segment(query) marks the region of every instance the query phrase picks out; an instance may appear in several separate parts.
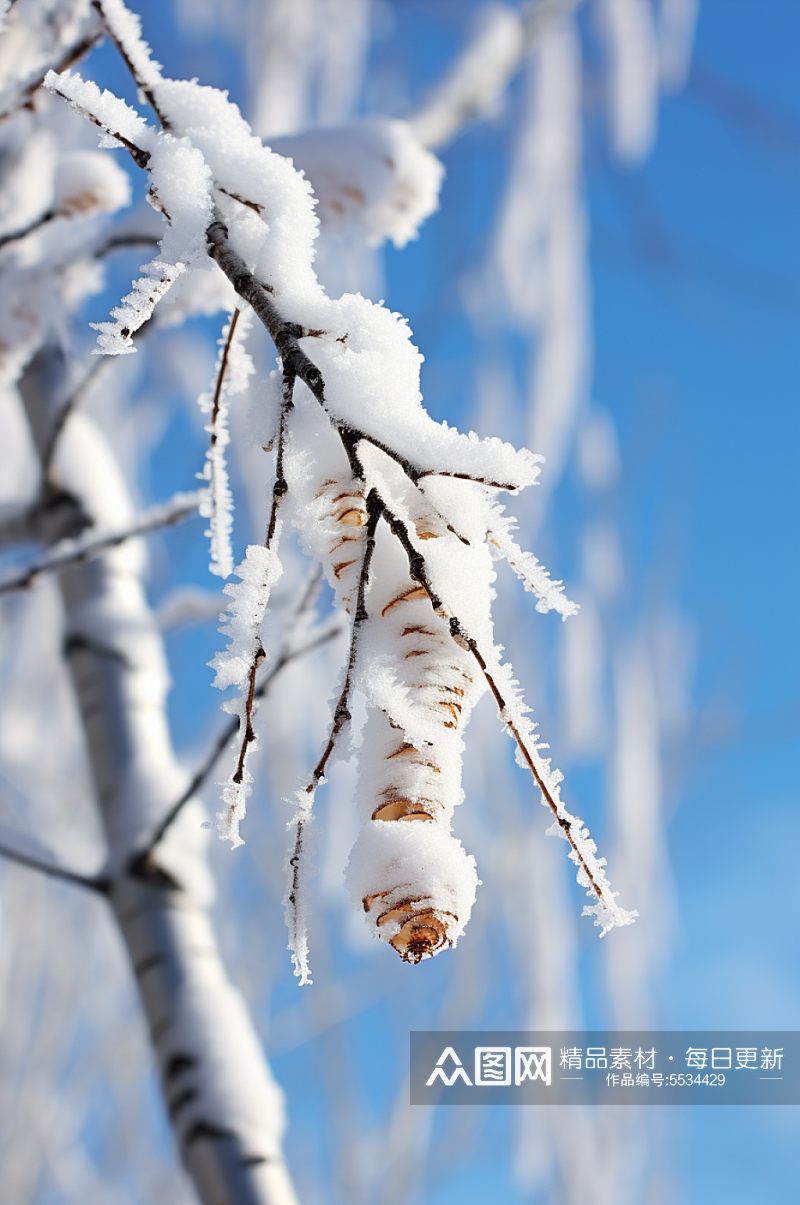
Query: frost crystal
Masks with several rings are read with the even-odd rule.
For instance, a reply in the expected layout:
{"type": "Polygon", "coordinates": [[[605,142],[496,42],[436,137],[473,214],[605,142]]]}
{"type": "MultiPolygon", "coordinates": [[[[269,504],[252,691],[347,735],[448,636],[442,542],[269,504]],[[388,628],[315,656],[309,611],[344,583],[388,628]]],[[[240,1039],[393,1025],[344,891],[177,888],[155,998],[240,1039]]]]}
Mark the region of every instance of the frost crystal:
{"type": "Polygon", "coordinates": [[[250,375],[254,372],[252,361],[244,346],[250,326],[250,316],[236,310],[223,331],[219,343],[220,350],[211,392],[200,395],[198,401],[201,411],[211,414],[211,420],[205,429],[211,435],[203,473],[198,476],[208,482],[208,490],[201,506],[201,514],[211,521],[206,534],[210,540],[211,561],[209,567],[211,572],[221,577],[229,577],[233,570],[233,555],[230,538],[233,525],[233,498],[230,489],[225,454],[230,438],[227,422],[229,397],[247,390],[250,375]]]}
{"type": "MultiPolygon", "coordinates": [[[[239,716],[241,731],[250,731],[255,673],[264,660],[260,637],[260,632],[272,588],[281,575],[282,566],[275,552],[263,546],[249,545],[245,558],[235,570],[241,582],[225,584],[224,590],[230,598],[220,631],[230,638],[229,645],[208,664],[217,672],[213,685],[223,690],[235,685],[240,694],[224,704],[226,710],[239,716]]],[[[230,840],[234,848],[243,843],[239,833],[239,825],[245,813],[247,800],[252,790],[252,778],[246,767],[246,753],[256,743],[254,733],[251,741],[243,746],[238,765],[224,786],[223,798],[226,808],[217,815],[221,837],[230,840]]]]}

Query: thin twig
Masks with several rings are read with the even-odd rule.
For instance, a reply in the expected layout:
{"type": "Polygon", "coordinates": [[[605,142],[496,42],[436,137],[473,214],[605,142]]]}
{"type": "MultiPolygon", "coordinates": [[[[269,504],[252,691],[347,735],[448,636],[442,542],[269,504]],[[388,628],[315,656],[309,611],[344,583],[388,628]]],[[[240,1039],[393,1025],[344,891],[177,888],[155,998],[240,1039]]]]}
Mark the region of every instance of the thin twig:
{"type": "MultiPolygon", "coordinates": [[[[206,759],[198,769],[184,792],[169,809],[150,838],[135,856],[134,860],[147,857],[161,841],[186,804],[200,789],[222,754],[229,746],[239,727],[239,718],[234,716],[218,737],[206,759]]],[[[254,700],[259,701],[265,697],[278,674],[289,664],[327,644],[341,633],[341,627],[337,626],[328,629],[305,644],[293,649],[284,646],[276,661],[254,690],[254,700]]]]}
{"type": "MultiPolygon", "coordinates": [[[[292,397],[294,378],[285,372],[276,459],[276,471],[270,515],[265,543],[267,550],[271,547],[277,528],[277,518],[280,501],[289,488],[284,475],[283,463],[286,417],[293,404],[292,397]]],[[[243,781],[249,747],[256,740],[252,720],[256,696],[255,692],[257,671],[265,659],[265,652],[257,634],[255,648],[247,676],[248,690],[242,722],[242,735],[236,770],[231,778],[234,783],[239,784],[243,781]]]]}
{"type": "Polygon", "coordinates": [[[418,478],[422,478],[432,476],[447,477],[470,481],[487,487],[505,491],[514,492],[518,491],[519,486],[513,484],[498,482],[488,479],[477,477],[463,472],[459,472],[440,470],[425,470],[418,473],[418,478]]]}
{"type": "Polygon", "coordinates": [[[278,508],[281,500],[288,490],[288,484],[285,477],[284,468],[285,439],[286,435],[286,418],[293,405],[294,376],[285,371],[283,382],[283,394],[276,454],[276,471],[270,515],[265,543],[265,547],[270,548],[276,532],[278,508]]]}
{"type": "Polygon", "coordinates": [[[81,114],[128,150],[137,166],[146,171],[151,156],[150,152],[138,146],[120,133],[109,126],[89,110],[75,101],[57,87],[53,86],[52,91],[63,99],[81,114]]]}
{"type": "Polygon", "coordinates": [[[178,496],[172,503],[160,504],[145,512],[136,523],[122,531],[109,533],[99,537],[89,532],[86,536],[66,542],[68,547],[55,546],[45,557],[31,565],[22,573],[5,581],[0,582],[0,595],[27,588],[41,575],[60,572],[93,559],[104,552],[129,540],[181,522],[197,512],[203,491],[196,491],[178,496]]]}
{"type": "Polygon", "coordinates": [[[339,434],[345,433],[350,435],[358,440],[362,440],[377,448],[398,464],[412,483],[416,486],[420,477],[426,475],[414,465],[409,460],[375,437],[362,430],[345,423],[336,423],[339,434]]]}
{"type": "Polygon", "coordinates": [[[154,248],[158,246],[159,240],[157,236],[144,233],[132,233],[130,234],[122,234],[110,237],[96,247],[93,253],[94,259],[99,259],[110,253],[117,251],[131,249],[141,246],[145,246],[154,248]]]}
{"type": "Polygon", "coordinates": [[[42,478],[47,478],[59,438],[69,415],[82,399],[100,371],[110,363],[109,357],[98,357],[93,359],[92,364],[76,387],[59,409],[41,456],[42,478]]]}
{"type": "Polygon", "coordinates": [[[300,868],[303,852],[305,830],[311,819],[311,810],[316,789],[323,778],[327,765],[342,731],[351,718],[349,704],[357,658],[359,632],[368,615],[366,607],[366,594],[369,582],[369,572],[375,544],[375,535],[382,505],[376,491],[371,489],[366,501],[367,515],[366,539],[359,576],[357,600],[351,631],[351,637],[344,683],[334,710],[330,733],[322,754],[313,770],[305,790],[306,800],[302,812],[297,816],[293,851],[289,859],[291,882],[286,898],[287,904],[296,925],[297,906],[300,883],[300,868]]]}
{"type": "Polygon", "coordinates": [[[110,889],[110,882],[107,878],[86,876],[55,864],[46,862],[14,848],[0,844],[0,856],[55,878],[88,888],[106,895],[110,889]]]}
{"type": "MultiPolygon", "coordinates": [[[[232,345],[236,327],[241,312],[238,307],[233,310],[230,321],[228,333],[222,356],[215,387],[210,425],[215,428],[218,416],[224,378],[227,369],[230,351],[232,345]]],[[[214,429],[211,436],[212,447],[217,441],[217,434],[214,429]]]]}
{"type": "Polygon", "coordinates": [[[230,191],[219,184],[215,183],[213,188],[241,204],[251,209],[260,216],[264,210],[265,206],[249,200],[236,193],[230,191]]]}
{"type": "Polygon", "coordinates": [[[10,244],[21,240],[50,222],[60,215],[57,210],[49,210],[31,223],[26,227],[20,230],[8,233],[0,236],[0,249],[10,244]]]}

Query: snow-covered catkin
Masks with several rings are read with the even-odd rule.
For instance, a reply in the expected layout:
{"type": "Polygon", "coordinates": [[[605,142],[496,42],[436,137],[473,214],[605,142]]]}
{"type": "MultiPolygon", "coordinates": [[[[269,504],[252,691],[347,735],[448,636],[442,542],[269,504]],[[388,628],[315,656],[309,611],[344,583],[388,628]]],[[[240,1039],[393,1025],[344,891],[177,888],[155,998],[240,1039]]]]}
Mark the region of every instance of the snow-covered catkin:
{"type": "MultiPolygon", "coordinates": [[[[347,867],[347,882],[355,904],[363,908],[373,933],[391,944],[404,961],[416,963],[456,943],[470,915],[478,880],[474,860],[450,832],[454,808],[464,799],[461,784],[462,734],[473,706],[484,689],[472,657],[452,640],[448,623],[435,612],[425,588],[413,580],[396,541],[385,527],[376,551],[377,570],[369,594],[370,618],[363,644],[359,679],[370,703],[361,748],[358,802],[363,826],[347,867]]],[[[416,540],[448,539],[440,517],[422,512],[413,518],[416,540]]]]}

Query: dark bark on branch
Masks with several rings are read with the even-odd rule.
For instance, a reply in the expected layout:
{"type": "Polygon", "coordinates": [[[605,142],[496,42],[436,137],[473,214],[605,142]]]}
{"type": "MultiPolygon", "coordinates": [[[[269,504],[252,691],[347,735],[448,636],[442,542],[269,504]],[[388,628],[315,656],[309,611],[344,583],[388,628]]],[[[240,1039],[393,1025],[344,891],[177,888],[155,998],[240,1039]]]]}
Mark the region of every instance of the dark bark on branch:
{"type": "Polygon", "coordinates": [[[21,240],[25,238],[53,220],[60,215],[57,210],[50,210],[39,217],[32,222],[26,227],[21,230],[5,234],[0,237],[0,249],[10,244],[21,240]]]}
{"type": "Polygon", "coordinates": [[[117,131],[110,127],[94,114],[75,102],[56,87],[51,90],[59,96],[105,133],[117,140],[130,154],[137,166],[146,171],[151,156],[150,152],[138,146],[117,131]]]}
{"type": "Polygon", "coordinates": [[[323,402],[324,390],[321,372],[300,347],[298,341],[308,333],[302,326],[283,319],[271,298],[269,287],[257,281],[244,261],[228,243],[228,232],[223,222],[215,221],[208,227],[207,234],[209,253],[231,282],[237,294],[251,305],[256,315],[269,332],[281,358],[285,375],[303,381],[319,401],[323,402]]]}
{"type": "MultiPolygon", "coordinates": [[[[300,347],[298,340],[305,337],[317,337],[323,333],[284,320],[270,294],[271,289],[257,281],[243,259],[228,244],[228,232],[223,222],[215,221],[207,230],[209,254],[225,273],[239,296],[251,305],[256,315],[268,331],[280,355],[286,381],[299,377],[308,387],[321,405],[325,408],[324,380],[319,369],[300,347]]],[[[377,448],[399,465],[412,483],[419,488],[419,480],[427,474],[384,442],[361,429],[330,417],[341,439],[355,476],[362,476],[357,454],[357,444],[362,440],[377,448]]],[[[440,514],[447,529],[465,544],[469,542],[440,514]]]]}

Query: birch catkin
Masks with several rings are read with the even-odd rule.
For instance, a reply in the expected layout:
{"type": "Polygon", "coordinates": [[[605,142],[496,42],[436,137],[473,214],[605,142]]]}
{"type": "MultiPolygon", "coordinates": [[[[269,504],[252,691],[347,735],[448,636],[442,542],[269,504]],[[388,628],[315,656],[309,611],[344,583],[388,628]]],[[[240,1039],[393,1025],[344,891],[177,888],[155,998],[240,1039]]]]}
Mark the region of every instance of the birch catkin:
{"type": "MultiPolygon", "coordinates": [[[[450,831],[454,808],[463,798],[461,783],[462,733],[473,706],[485,687],[476,678],[473,659],[452,640],[447,622],[435,612],[425,589],[412,579],[387,531],[375,552],[382,574],[376,572],[370,592],[370,623],[362,646],[361,679],[370,704],[361,747],[358,801],[363,826],[347,869],[348,886],[355,903],[363,908],[373,933],[391,944],[404,961],[416,963],[455,943],[469,917],[478,882],[474,862],[450,831]]],[[[446,534],[440,517],[423,511],[412,518],[416,539],[431,542],[446,534]]]]}

